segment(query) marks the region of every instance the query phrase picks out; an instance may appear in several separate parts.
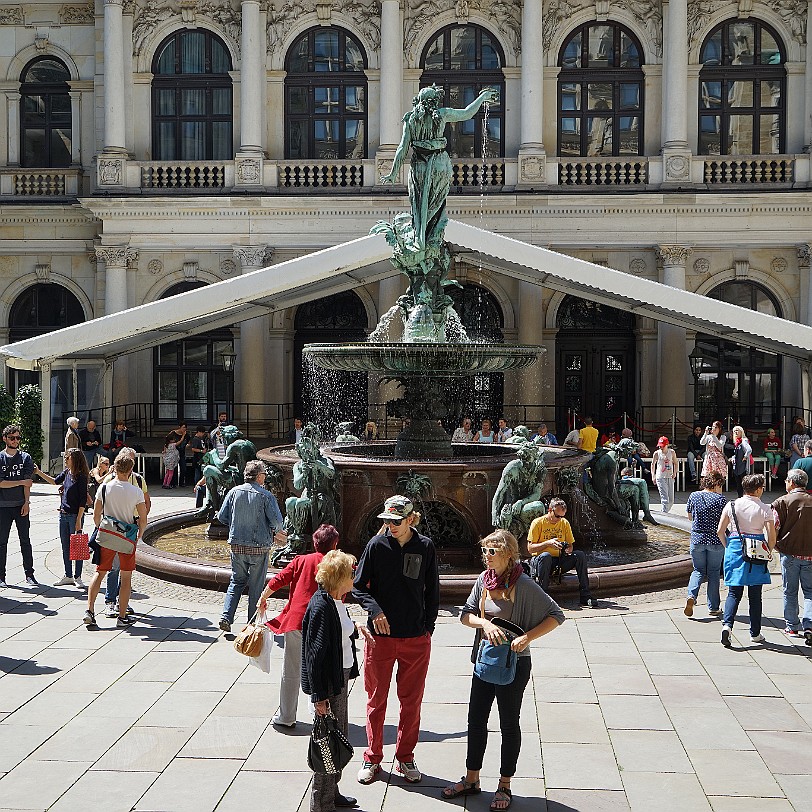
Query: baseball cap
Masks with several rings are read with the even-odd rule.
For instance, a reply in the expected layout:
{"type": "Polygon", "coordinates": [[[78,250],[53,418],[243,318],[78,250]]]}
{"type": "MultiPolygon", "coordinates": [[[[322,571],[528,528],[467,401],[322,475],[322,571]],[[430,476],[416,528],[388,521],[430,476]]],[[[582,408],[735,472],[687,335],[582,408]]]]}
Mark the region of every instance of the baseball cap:
{"type": "Polygon", "coordinates": [[[667,445],[669,444],[669,440],[667,436],[661,436],[658,440],[657,444],[658,448],[660,446],[667,445]]]}
{"type": "Polygon", "coordinates": [[[389,498],[385,501],[384,510],[377,518],[382,519],[405,518],[414,510],[414,506],[412,502],[407,496],[397,495],[389,498]]]}

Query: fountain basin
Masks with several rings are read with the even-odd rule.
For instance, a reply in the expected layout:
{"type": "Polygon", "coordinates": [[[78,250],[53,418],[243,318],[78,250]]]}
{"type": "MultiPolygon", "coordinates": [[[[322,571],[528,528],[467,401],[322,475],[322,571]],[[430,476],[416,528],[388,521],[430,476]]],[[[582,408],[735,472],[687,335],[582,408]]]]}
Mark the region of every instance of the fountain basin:
{"type": "Polygon", "coordinates": [[[529,367],[536,362],[538,356],[546,351],[542,346],[475,343],[424,343],[409,342],[371,343],[349,344],[306,344],[302,353],[320,367],[330,370],[348,372],[372,372],[391,375],[417,374],[423,376],[448,377],[459,377],[488,372],[498,372],[529,367]]]}

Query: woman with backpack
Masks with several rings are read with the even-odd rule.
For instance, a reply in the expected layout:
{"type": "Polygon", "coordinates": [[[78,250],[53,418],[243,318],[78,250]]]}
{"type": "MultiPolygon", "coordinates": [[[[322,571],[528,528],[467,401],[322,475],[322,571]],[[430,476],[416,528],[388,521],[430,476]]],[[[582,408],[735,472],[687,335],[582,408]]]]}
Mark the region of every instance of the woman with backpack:
{"type": "Polygon", "coordinates": [[[760,498],[764,491],[765,479],[762,474],[747,474],[742,480],[743,496],[730,503],[724,508],[719,523],[717,534],[725,549],[723,568],[725,584],[729,589],[724,608],[721,642],[724,647],[731,647],[730,638],[736,614],[747,585],[748,591],[751,643],[763,643],[765,639],[761,633],[762,617],[762,586],[771,582],[767,561],[753,560],[746,555],[746,541],[748,537],[759,539],[766,543],[771,554],[776,542],[776,532],[774,518],[770,506],[763,503],[760,498]]]}

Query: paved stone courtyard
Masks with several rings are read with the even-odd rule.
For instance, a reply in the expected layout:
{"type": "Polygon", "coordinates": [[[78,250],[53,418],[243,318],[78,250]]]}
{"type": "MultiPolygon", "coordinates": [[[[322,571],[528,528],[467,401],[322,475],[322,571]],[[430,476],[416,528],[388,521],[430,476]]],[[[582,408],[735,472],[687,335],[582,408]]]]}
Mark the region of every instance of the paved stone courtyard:
{"type": "MultiPolygon", "coordinates": [[[[222,595],[136,577],[134,606],[140,620],[132,629],[116,630],[114,621],[101,618],[99,631],[83,627],[84,596],[72,588],[48,586],[62,575],[57,530],[55,487],[34,485],[32,532],[40,590],[18,586],[24,580],[15,530],[9,545],[8,589],[0,595],[0,810],[182,812],[239,812],[261,808],[291,812],[308,809],[310,775],[305,762],[309,712],[305,698],[300,701],[298,728],[283,734],[269,724],[277,705],[281,651],[276,651],[270,677],[249,666],[216,626],[222,595]]],[[[569,611],[563,628],[533,644],[533,677],[522,711],[523,743],[511,809],[556,812],[660,812],[808,812],[812,807],[812,650],[782,634],[780,576],[773,576],[773,586],[765,588],[766,645],[750,644],[745,622],[736,626],[732,651],[719,645],[720,621],[706,617],[702,595],[693,620],[682,615],[683,589],[605,601],[603,610],[569,611]]],[[[388,776],[365,788],[355,781],[360,748],[341,785],[345,793],[355,795],[366,812],[418,812],[449,809],[487,810],[496,783],[498,735],[493,737],[486,755],[481,796],[449,802],[439,799],[439,788],[463,774],[471,631],[458,624],[458,607],[444,607],[435,633],[417,759],[425,778],[418,786],[388,776]]],[[[359,749],[365,742],[364,686],[357,680],[350,693],[351,738],[359,749]]],[[[153,516],[192,505],[187,492],[153,496],[153,516]]],[[[392,692],[387,727],[386,768],[392,764],[397,702],[392,692]]]]}

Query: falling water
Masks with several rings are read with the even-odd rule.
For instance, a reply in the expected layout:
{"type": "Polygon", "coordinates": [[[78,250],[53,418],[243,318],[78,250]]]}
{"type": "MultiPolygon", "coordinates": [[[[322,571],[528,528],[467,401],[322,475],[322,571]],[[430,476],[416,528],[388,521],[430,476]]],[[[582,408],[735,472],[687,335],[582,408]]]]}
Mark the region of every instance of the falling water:
{"type": "MultiPolygon", "coordinates": [[[[490,104],[486,101],[483,105],[484,114],[483,119],[482,144],[482,165],[480,171],[479,184],[480,190],[479,213],[479,228],[485,229],[484,216],[485,190],[486,183],[487,163],[488,137],[488,121],[490,104]]],[[[479,278],[480,284],[482,281],[482,255],[480,254],[478,262],[479,278]]]]}
{"type": "Polygon", "coordinates": [[[597,524],[595,511],[584,492],[580,488],[576,488],[567,495],[571,497],[574,523],[578,525],[586,537],[587,541],[596,546],[601,545],[601,536],[597,524]]]}
{"type": "Polygon", "coordinates": [[[391,325],[400,314],[402,319],[403,312],[399,304],[395,304],[382,316],[378,324],[368,337],[366,341],[376,343],[383,343],[391,341],[390,330],[391,325]]]}
{"type": "Polygon", "coordinates": [[[446,311],[446,336],[448,341],[452,343],[469,343],[470,340],[457,312],[453,307],[449,307],[446,311]]]}

